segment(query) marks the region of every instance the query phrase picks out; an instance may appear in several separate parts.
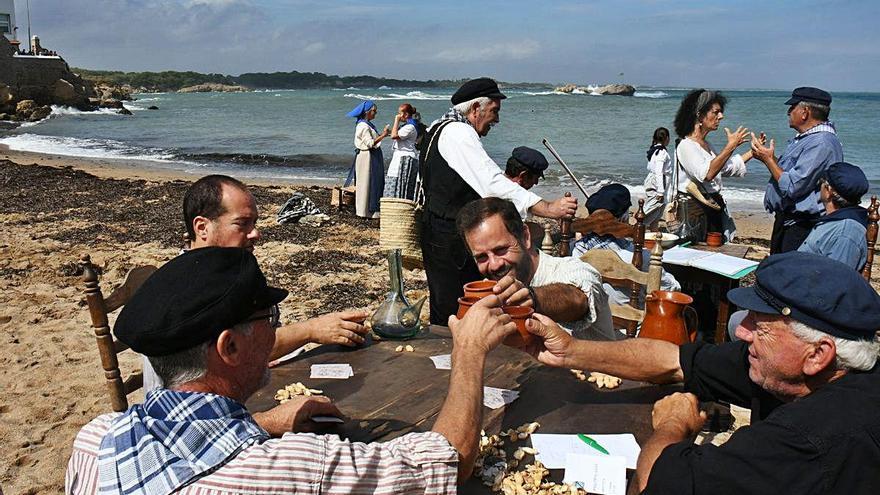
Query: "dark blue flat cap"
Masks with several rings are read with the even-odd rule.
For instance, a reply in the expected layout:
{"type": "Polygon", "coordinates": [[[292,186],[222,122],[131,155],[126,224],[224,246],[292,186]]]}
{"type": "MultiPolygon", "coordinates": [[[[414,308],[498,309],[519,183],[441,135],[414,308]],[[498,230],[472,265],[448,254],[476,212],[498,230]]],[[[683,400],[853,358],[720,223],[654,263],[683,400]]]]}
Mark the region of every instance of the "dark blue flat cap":
{"type": "Polygon", "coordinates": [[[192,250],[180,255],[168,262],[147,279],[120,313],[114,327],[116,337],[137,352],[149,356],[164,356],[188,349],[215,338],[224,330],[244,321],[256,312],[270,307],[282,301],[288,294],[286,290],[269,287],[253,255],[247,249],[207,247],[192,250]]]}
{"type": "Polygon", "coordinates": [[[455,92],[451,98],[452,105],[456,105],[479,97],[486,97],[494,99],[505,99],[506,97],[499,89],[497,83],[492,78],[484,77],[474,79],[466,82],[455,92]]]}
{"type": "Polygon", "coordinates": [[[825,172],[824,177],[834,190],[843,198],[852,203],[858,203],[869,188],[869,183],[863,171],[857,166],[844,162],[838,162],[829,166],[825,172]]]}
{"type": "Polygon", "coordinates": [[[823,332],[848,340],[874,340],[876,330],[880,330],[880,296],[859,273],[846,264],[815,254],[793,251],[767,257],[759,265],[756,272],[756,284],[751,287],[733,289],[726,294],[730,301],[741,308],[767,314],[787,316],[823,332]]]}
{"type": "Polygon", "coordinates": [[[812,87],[800,87],[793,90],[792,95],[785,103],[787,105],[794,105],[803,101],[826,105],[830,105],[832,100],[830,93],[820,89],[812,87]]]}
{"type": "Polygon", "coordinates": [[[601,188],[588,198],[585,206],[590,214],[600,209],[606,209],[618,218],[624,215],[629,209],[631,205],[631,196],[629,190],[621,184],[607,184],[601,188]]]}
{"type": "Polygon", "coordinates": [[[548,169],[549,163],[543,154],[536,150],[525,146],[521,146],[513,149],[511,157],[522,165],[535,173],[539,174],[541,178],[544,178],[544,170],[548,169]]]}

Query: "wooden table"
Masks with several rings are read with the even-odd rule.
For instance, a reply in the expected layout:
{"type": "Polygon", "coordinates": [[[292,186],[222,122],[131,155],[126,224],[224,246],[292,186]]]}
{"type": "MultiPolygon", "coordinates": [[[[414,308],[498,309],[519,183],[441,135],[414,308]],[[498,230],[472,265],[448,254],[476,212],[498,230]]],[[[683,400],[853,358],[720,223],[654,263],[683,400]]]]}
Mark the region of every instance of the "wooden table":
{"type": "MultiPolygon", "coordinates": [[[[429,431],[447,394],[449,370],[436,370],[429,356],[450,353],[452,344],[448,328],[433,326],[419,337],[405,343],[414,346],[415,352],[394,352],[400,341],[367,342],[362,348],[350,349],[333,345],[320,347],[273,369],[270,383],[251,398],[247,404],[249,411],[263,411],[275,405],[274,392],[290,383],[299,382],[324,391],[350,419],[329,431],[354,441],[386,441],[411,431],[429,431]],[[355,375],[347,380],[309,379],[311,364],[349,363],[355,375]]],[[[641,444],[652,432],[651,411],[655,401],[676,390],[679,386],[658,386],[625,380],[620,388],[610,391],[597,389],[592,383],[579,381],[566,369],[555,369],[538,364],[523,352],[502,345],[487,357],[484,385],[519,390],[519,398],[507,406],[494,410],[484,407],[484,429],[491,433],[533,421],[541,423],[540,433],[632,433],[641,444]]],[[[462,488],[462,493],[488,493],[475,479],[462,488]]],[[[560,471],[551,474],[561,481],[560,471]]]]}
{"type": "MultiPolygon", "coordinates": [[[[717,302],[717,312],[715,318],[714,333],[714,342],[719,343],[727,341],[727,324],[731,311],[731,305],[727,297],[727,291],[739,287],[740,280],[697,268],[664,263],[664,269],[675,277],[681,283],[683,292],[688,293],[688,287],[694,284],[705,284],[718,289],[719,295],[717,302]]],[[[703,243],[697,243],[687,246],[690,248],[705,251],[717,252],[744,259],[748,253],[750,246],[738,244],[727,244],[717,247],[711,247],[703,243]]],[[[702,328],[710,329],[713,327],[701,324],[702,328]]]]}

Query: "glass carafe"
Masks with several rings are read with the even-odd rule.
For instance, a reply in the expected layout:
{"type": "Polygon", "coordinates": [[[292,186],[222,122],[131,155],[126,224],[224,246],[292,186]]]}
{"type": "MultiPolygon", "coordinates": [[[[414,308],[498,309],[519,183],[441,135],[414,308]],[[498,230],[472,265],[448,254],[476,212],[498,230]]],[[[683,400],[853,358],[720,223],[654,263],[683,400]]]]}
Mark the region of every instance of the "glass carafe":
{"type": "Polygon", "coordinates": [[[419,316],[426,297],[421,298],[415,305],[410,304],[404,293],[403,284],[401,250],[395,249],[388,252],[388,260],[390,284],[390,290],[384,301],[370,318],[373,331],[382,337],[393,339],[406,339],[415,335],[422,329],[419,316]]]}

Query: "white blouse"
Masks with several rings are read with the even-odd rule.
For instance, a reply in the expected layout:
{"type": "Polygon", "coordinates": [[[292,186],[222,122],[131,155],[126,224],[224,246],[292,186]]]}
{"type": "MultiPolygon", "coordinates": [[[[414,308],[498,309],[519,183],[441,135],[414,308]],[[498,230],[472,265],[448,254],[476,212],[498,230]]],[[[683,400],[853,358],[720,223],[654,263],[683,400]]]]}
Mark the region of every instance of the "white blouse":
{"type": "Polygon", "coordinates": [[[401,153],[407,156],[416,157],[416,150],[415,145],[417,137],[417,131],[414,125],[410,124],[406,124],[399,127],[397,133],[399,138],[392,141],[392,152],[397,153],[401,153]]]}
{"type": "Polygon", "coordinates": [[[677,151],[680,170],[678,184],[678,191],[686,192],[687,184],[691,179],[700,184],[707,193],[717,193],[721,191],[722,187],[721,177],[740,177],[745,175],[747,168],[741,155],[735,154],[724,164],[719,174],[713,180],[706,180],[710,163],[717,155],[710,143],[708,152],[698,143],[686,137],[678,146],[677,151]]]}
{"type": "Polygon", "coordinates": [[[365,122],[358,122],[356,126],[354,141],[355,148],[362,151],[365,151],[378,146],[374,146],[375,141],[378,137],[378,133],[365,122]]]}
{"type": "Polygon", "coordinates": [[[654,196],[662,196],[665,190],[664,183],[664,178],[669,182],[672,178],[672,162],[668,153],[664,148],[653,154],[647,164],[648,175],[646,177],[644,184],[646,193],[653,193],[654,196]]]}

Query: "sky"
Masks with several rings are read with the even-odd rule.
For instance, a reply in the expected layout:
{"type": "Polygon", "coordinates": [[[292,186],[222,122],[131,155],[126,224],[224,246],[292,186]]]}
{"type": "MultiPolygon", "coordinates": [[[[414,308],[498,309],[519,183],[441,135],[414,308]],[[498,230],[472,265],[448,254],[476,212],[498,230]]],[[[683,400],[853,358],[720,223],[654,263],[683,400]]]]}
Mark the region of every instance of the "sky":
{"type": "MultiPolygon", "coordinates": [[[[135,71],[189,70],[237,75],[244,72],[313,71],[343,75],[369,75],[413,79],[455,79],[487,75],[508,82],[535,82],[593,84],[624,82],[639,86],[784,89],[806,85],[837,91],[880,91],[880,0],[664,1],[646,0],[590,1],[508,1],[262,0],[30,0],[32,34],[39,35],[43,46],[59,52],[73,67],[135,71]]],[[[26,0],[15,0],[20,38],[26,37],[26,0]]]]}

